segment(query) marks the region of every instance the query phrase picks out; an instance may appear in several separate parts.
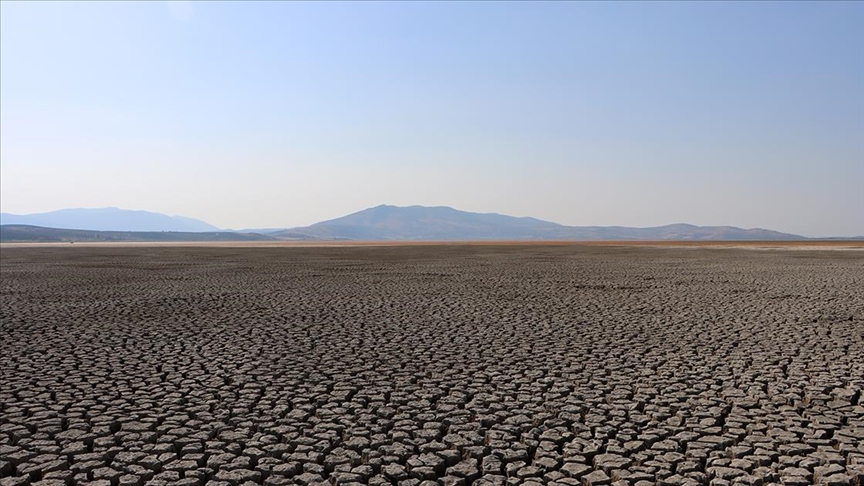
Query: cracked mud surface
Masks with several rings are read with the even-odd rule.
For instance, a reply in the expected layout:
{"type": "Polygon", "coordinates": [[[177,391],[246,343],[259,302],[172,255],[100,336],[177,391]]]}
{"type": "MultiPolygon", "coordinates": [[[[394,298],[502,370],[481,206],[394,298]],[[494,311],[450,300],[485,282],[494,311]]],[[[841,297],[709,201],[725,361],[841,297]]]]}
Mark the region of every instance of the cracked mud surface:
{"type": "Polygon", "coordinates": [[[0,448],[1,484],[197,485],[282,484],[516,485],[699,485],[712,484],[855,485],[864,483],[864,261],[863,252],[776,251],[633,248],[438,245],[378,248],[18,248],[2,250],[0,281],[0,448]]]}

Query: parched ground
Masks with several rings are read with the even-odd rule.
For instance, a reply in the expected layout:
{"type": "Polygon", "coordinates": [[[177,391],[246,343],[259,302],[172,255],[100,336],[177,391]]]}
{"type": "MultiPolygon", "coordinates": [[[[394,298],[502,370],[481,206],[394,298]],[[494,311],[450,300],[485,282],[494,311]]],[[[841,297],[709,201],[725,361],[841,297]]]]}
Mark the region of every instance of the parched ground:
{"type": "Polygon", "coordinates": [[[419,245],[415,246],[332,248],[3,248],[0,258],[0,448],[1,484],[199,485],[284,484],[515,485],[862,484],[864,469],[864,251],[828,251],[578,246],[419,245]]]}

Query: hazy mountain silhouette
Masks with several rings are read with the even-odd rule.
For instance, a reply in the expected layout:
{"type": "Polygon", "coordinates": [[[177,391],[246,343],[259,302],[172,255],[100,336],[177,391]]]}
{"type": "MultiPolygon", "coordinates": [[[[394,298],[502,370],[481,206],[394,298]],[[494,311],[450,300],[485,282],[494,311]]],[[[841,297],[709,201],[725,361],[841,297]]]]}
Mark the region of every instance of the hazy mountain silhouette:
{"type": "Polygon", "coordinates": [[[295,237],[307,236],[321,239],[388,240],[505,239],[523,239],[534,238],[546,228],[561,226],[533,218],[519,218],[495,214],[484,214],[459,211],[449,207],[427,207],[419,206],[401,207],[382,205],[332,220],[320,222],[304,228],[295,228],[269,233],[270,236],[295,237]]]}
{"type": "Polygon", "coordinates": [[[63,209],[51,212],[22,215],[0,213],[0,225],[28,225],[52,228],[74,229],[102,231],[166,231],[189,232],[207,232],[220,231],[220,229],[201,220],[179,216],[169,216],[164,214],[145,211],[126,210],[113,207],[105,208],[89,208],[63,209]]]}
{"type": "Polygon", "coordinates": [[[84,209],[67,209],[46,213],[23,215],[0,213],[0,223],[3,227],[3,240],[67,241],[71,239],[78,241],[195,241],[222,241],[256,239],[348,240],[640,240],[782,240],[805,239],[801,236],[762,229],[745,229],[729,226],[698,226],[687,224],[675,224],[657,227],[641,228],[614,226],[567,226],[530,217],[515,217],[492,213],[473,213],[442,206],[434,207],[414,206],[402,207],[382,205],[304,227],[271,230],[241,231],[221,230],[201,220],[144,211],[133,211],[114,208],[84,209]],[[44,231],[51,228],[70,232],[44,231]]]}
{"type": "Polygon", "coordinates": [[[710,226],[702,227],[686,224],[676,224],[647,228],[585,226],[581,227],[566,226],[529,217],[515,217],[492,213],[476,213],[461,211],[448,207],[432,207],[416,206],[402,207],[381,205],[331,220],[321,222],[305,227],[293,228],[267,233],[271,236],[288,239],[407,240],[523,240],[527,239],[550,240],[780,240],[805,239],[801,236],[762,229],[745,229],[728,226],[710,226]]]}

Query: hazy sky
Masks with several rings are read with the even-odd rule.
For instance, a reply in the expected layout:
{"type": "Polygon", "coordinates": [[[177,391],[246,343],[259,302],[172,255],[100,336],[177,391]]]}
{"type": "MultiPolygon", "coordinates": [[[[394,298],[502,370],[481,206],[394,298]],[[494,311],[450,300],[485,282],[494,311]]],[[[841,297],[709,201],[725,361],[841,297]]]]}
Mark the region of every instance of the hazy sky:
{"type": "Polygon", "coordinates": [[[70,207],[118,206],[200,218],[224,228],[304,225],[380,204],[449,205],[463,210],[533,216],[566,224],[651,226],[676,222],[762,227],[810,235],[864,235],[864,2],[572,2],[382,2],[378,3],[294,2],[0,2],[0,203],[4,212],[31,213],[70,207]]]}

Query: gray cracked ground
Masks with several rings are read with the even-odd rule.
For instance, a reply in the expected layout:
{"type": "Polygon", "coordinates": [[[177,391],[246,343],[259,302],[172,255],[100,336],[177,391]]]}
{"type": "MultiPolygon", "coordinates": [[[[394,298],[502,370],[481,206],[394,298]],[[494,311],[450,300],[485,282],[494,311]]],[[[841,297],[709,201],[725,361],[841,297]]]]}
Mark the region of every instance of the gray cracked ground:
{"type": "Polygon", "coordinates": [[[491,485],[518,484],[592,485],[861,484],[864,472],[864,256],[861,252],[457,245],[428,247],[274,249],[110,248],[3,249],[2,262],[2,368],[0,442],[1,485],[35,484],[165,485],[308,484],[491,485]]]}

